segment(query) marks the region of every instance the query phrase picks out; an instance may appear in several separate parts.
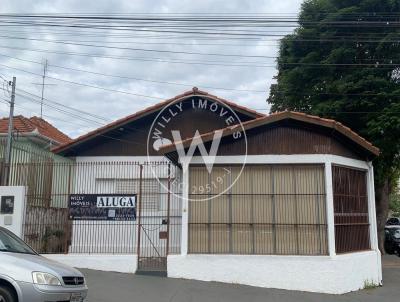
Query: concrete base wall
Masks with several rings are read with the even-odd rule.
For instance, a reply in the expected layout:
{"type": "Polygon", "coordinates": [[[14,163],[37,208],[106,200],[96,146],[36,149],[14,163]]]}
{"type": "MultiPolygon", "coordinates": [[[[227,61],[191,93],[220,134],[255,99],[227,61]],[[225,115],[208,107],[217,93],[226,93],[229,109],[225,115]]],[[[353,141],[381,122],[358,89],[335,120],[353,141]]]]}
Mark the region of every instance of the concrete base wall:
{"type": "MultiPolygon", "coordinates": [[[[379,252],[373,251],[368,251],[331,257],[327,256],[311,256],[229,255],[168,255],[168,277],[241,284],[260,287],[334,294],[341,294],[362,289],[367,285],[378,285],[382,284],[381,265],[381,256],[379,252]]],[[[78,268],[84,268],[105,271],[112,271],[126,273],[135,273],[137,269],[137,255],[75,254],[48,254],[44,257],[78,268]]]]}
{"type": "Polygon", "coordinates": [[[249,256],[227,255],[174,255],[168,257],[168,276],[175,278],[195,279],[205,281],[213,281],[248,285],[260,287],[337,294],[363,289],[366,284],[381,285],[381,262],[380,253],[375,251],[369,251],[332,257],[326,256],[275,256],[253,255],[249,256]]]}
{"type": "Polygon", "coordinates": [[[95,254],[46,254],[42,256],[44,256],[55,261],[74,267],[78,268],[82,268],[105,271],[109,271],[125,273],[135,273],[137,268],[137,255],[117,255],[95,254]]]}

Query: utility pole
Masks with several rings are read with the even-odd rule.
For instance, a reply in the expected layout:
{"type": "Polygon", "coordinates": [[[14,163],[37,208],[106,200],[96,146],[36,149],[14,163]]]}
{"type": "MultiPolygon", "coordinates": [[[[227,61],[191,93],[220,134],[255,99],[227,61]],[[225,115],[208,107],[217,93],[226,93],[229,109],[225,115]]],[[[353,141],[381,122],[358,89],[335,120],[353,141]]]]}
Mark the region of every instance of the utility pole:
{"type": "Polygon", "coordinates": [[[10,80],[9,85],[12,85],[12,91],[11,95],[10,108],[8,126],[7,143],[6,148],[5,161],[6,167],[6,171],[5,176],[4,174],[5,180],[4,185],[8,185],[10,167],[11,159],[12,142],[13,122],[14,111],[15,95],[16,81],[16,77],[13,77],[13,81],[11,82],[10,80]]]}

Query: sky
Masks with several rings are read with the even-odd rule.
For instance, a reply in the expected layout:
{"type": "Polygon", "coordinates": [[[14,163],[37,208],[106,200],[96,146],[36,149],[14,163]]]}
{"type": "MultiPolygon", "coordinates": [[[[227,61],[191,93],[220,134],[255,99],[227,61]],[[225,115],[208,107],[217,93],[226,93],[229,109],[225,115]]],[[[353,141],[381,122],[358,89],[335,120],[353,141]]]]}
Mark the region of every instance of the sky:
{"type": "MultiPolygon", "coordinates": [[[[79,30],[60,29],[56,34],[54,29],[42,28],[0,26],[0,76],[7,80],[17,77],[17,92],[15,103],[15,115],[21,114],[28,117],[40,115],[41,75],[43,71],[43,65],[38,63],[48,60],[48,68],[44,96],[48,105],[43,106],[43,117],[64,132],[74,138],[103,125],[191,89],[194,86],[213,94],[267,114],[269,107],[266,101],[273,78],[277,74],[275,57],[278,53],[278,44],[276,38],[266,38],[262,40],[225,40],[216,38],[211,41],[187,35],[185,37],[169,34],[126,32],[122,34],[106,31],[90,32],[86,29],[79,30]],[[42,40],[56,40],[71,43],[105,45],[116,47],[137,48],[204,53],[236,54],[250,56],[269,56],[273,58],[253,58],[212,56],[187,54],[145,52],[123,49],[92,47],[58,43],[50,43],[42,40]],[[115,58],[105,58],[71,55],[71,52],[111,56],[115,58]],[[103,89],[74,84],[75,83],[105,88],[103,89]],[[75,109],[66,109],[57,104],[68,106],[75,109]],[[34,49],[60,53],[32,51],[34,49]],[[254,66],[225,66],[237,64],[254,66]],[[132,59],[115,59],[116,56],[132,59]],[[75,71],[70,68],[92,72],[75,71]],[[61,109],[68,112],[61,112],[53,107],[61,109]],[[113,75],[113,77],[99,74],[113,75]]],[[[120,0],[116,1],[102,0],[91,1],[1,0],[0,14],[10,13],[99,14],[139,13],[174,14],[178,13],[249,14],[298,14],[301,4],[300,0],[197,1],[183,0],[156,1],[120,0]]],[[[6,101],[10,99],[7,87],[3,85],[0,94],[0,116],[8,116],[9,107],[6,101]]],[[[274,30],[291,30],[275,28],[274,30]]]]}

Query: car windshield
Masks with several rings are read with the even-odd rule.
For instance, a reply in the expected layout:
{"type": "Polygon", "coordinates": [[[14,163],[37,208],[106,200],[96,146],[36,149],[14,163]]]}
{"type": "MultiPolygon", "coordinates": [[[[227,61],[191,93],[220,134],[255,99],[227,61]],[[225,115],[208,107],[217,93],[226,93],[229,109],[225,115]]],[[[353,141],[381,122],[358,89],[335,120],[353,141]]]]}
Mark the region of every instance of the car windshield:
{"type": "Polygon", "coordinates": [[[31,248],[28,245],[15,235],[9,231],[0,228],[0,252],[25,253],[23,254],[36,254],[36,252],[31,248]]]}

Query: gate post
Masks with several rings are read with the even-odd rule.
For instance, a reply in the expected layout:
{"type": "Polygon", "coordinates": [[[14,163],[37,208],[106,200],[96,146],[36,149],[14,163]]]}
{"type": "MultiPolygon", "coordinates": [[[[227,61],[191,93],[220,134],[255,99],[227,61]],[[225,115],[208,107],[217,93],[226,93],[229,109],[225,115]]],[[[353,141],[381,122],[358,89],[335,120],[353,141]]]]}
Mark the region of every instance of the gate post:
{"type": "Polygon", "coordinates": [[[189,203],[189,163],[183,163],[182,166],[183,173],[182,190],[182,212],[181,225],[182,229],[181,234],[181,255],[187,255],[188,253],[188,243],[189,235],[188,237],[189,229],[188,231],[189,225],[188,217],[189,203]]]}
{"type": "Polygon", "coordinates": [[[329,160],[325,162],[325,180],[326,202],[327,228],[328,242],[328,246],[329,256],[334,257],[336,256],[335,232],[334,217],[334,208],[333,191],[332,168],[332,162],[329,160]]]}
{"type": "Polygon", "coordinates": [[[168,182],[167,209],[167,233],[166,251],[166,256],[170,255],[169,254],[169,250],[170,232],[170,210],[171,186],[171,165],[169,162],[168,167],[168,182]]]}
{"type": "Polygon", "coordinates": [[[139,267],[140,246],[141,240],[141,217],[142,197],[142,186],[143,168],[143,164],[140,164],[140,169],[139,188],[138,208],[137,217],[138,221],[137,226],[138,226],[137,235],[137,256],[138,266],[139,267]]]}
{"type": "Polygon", "coordinates": [[[25,220],[27,207],[26,204],[26,196],[27,188],[24,186],[0,186],[0,203],[3,204],[2,209],[0,212],[0,226],[4,227],[9,230],[22,239],[24,239],[25,231],[25,220]]]}

